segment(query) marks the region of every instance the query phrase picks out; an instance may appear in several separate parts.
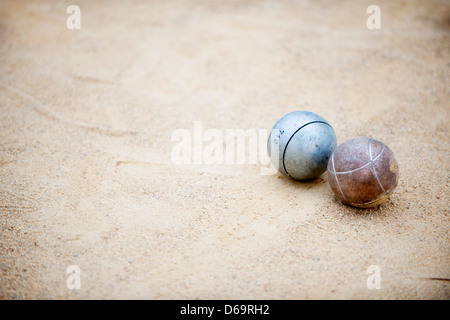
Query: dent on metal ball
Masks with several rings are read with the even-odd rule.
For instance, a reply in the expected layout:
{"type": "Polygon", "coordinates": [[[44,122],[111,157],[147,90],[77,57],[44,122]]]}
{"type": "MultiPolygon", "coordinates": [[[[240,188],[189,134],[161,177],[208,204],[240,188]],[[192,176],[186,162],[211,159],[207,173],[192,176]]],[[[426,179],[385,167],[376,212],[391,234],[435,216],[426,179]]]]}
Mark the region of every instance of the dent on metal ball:
{"type": "Polygon", "coordinates": [[[269,156],[273,165],[283,174],[297,180],[306,180],[316,178],[326,171],[329,158],[333,152],[337,145],[336,137],[333,129],[329,123],[322,117],[312,112],[306,111],[294,111],[283,116],[273,127],[269,135],[267,146],[269,156]]]}

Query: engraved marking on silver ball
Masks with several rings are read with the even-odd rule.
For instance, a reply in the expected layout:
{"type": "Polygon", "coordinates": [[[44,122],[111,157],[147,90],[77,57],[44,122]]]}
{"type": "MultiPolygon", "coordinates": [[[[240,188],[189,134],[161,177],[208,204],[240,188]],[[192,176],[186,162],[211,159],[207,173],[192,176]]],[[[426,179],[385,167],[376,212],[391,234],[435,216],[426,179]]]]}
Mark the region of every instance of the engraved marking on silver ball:
{"type": "Polygon", "coordinates": [[[313,121],[306,124],[305,124],[296,130],[291,136],[287,142],[285,147],[283,151],[283,158],[282,156],[283,167],[288,176],[290,176],[291,177],[289,173],[286,169],[285,162],[285,154],[288,146],[291,140],[295,135],[295,134],[303,128],[311,124],[318,123],[322,123],[327,125],[331,127],[329,128],[332,128],[330,124],[326,122],[322,121],[313,121]]]}

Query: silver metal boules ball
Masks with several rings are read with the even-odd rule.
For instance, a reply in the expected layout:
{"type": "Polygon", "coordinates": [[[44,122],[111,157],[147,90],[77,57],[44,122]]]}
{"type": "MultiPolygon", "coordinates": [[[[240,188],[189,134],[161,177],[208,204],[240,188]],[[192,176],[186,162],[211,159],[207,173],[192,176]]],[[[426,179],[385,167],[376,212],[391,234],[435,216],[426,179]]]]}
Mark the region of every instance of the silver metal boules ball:
{"type": "Polygon", "coordinates": [[[283,174],[297,180],[306,180],[316,178],[326,171],[329,158],[337,146],[337,140],[333,129],[329,123],[322,117],[312,112],[306,111],[294,111],[283,116],[273,127],[269,135],[267,145],[269,156],[273,165],[283,174]]]}

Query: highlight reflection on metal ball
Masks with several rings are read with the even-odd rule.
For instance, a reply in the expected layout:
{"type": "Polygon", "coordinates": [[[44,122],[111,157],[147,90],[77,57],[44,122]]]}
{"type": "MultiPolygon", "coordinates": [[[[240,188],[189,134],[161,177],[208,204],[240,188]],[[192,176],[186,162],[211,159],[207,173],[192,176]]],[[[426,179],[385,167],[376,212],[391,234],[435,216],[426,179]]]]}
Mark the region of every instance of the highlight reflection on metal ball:
{"type": "Polygon", "coordinates": [[[269,135],[267,146],[269,156],[273,165],[283,174],[297,180],[305,180],[315,178],[319,176],[326,171],[329,158],[338,144],[334,131],[329,123],[322,117],[314,113],[307,111],[294,111],[283,116],[273,127],[269,135]]]}

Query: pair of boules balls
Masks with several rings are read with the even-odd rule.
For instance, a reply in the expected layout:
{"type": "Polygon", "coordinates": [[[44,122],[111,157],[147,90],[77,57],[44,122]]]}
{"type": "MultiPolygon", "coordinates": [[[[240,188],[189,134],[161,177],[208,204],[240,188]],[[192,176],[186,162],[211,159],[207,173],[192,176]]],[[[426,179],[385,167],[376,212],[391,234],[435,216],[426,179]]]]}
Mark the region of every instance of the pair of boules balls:
{"type": "Polygon", "coordinates": [[[337,147],[337,140],[333,129],[327,120],[317,114],[307,111],[294,111],[283,116],[273,127],[269,135],[267,145],[269,156],[273,165],[283,174],[296,180],[308,180],[316,178],[327,171],[328,181],[331,188],[336,195],[344,204],[362,208],[374,207],[386,201],[397,185],[398,181],[398,164],[392,151],[383,142],[367,137],[357,137],[349,140],[337,147]]]}

